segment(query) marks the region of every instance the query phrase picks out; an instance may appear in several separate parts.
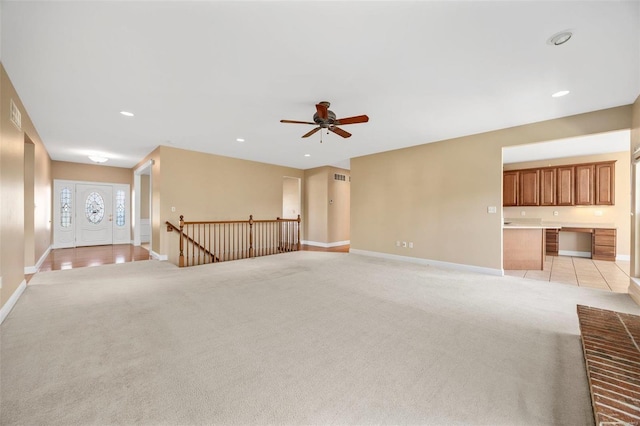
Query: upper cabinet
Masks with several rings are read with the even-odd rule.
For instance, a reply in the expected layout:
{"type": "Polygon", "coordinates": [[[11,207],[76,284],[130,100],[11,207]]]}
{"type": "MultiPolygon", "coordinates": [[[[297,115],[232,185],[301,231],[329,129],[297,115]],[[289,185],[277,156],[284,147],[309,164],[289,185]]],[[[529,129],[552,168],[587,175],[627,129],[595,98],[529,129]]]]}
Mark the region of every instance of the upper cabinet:
{"type": "Polygon", "coordinates": [[[535,206],[539,205],[539,193],[540,171],[536,169],[537,170],[525,170],[519,172],[519,198],[518,196],[519,205],[524,206],[535,206]]]}
{"type": "Polygon", "coordinates": [[[557,200],[556,205],[561,206],[569,206],[574,205],[575,181],[574,166],[561,166],[557,168],[557,200]]]}
{"type": "Polygon", "coordinates": [[[615,205],[615,163],[603,163],[595,165],[595,205],[615,205]]]}
{"type": "Polygon", "coordinates": [[[595,204],[594,199],[594,181],[595,165],[591,164],[587,164],[583,165],[577,165],[575,168],[575,205],[591,205],[595,204]]]}
{"type": "Polygon", "coordinates": [[[540,170],[540,206],[551,206],[556,205],[557,172],[557,168],[545,168],[540,170]]]}
{"type": "Polygon", "coordinates": [[[518,206],[518,193],[519,189],[518,180],[519,173],[517,171],[511,172],[506,170],[503,174],[503,206],[518,206]]]}
{"type": "Polygon", "coordinates": [[[507,171],[503,172],[503,206],[562,206],[585,205],[614,205],[615,181],[615,162],[600,162],[596,163],[565,165],[550,167],[507,171]]]}

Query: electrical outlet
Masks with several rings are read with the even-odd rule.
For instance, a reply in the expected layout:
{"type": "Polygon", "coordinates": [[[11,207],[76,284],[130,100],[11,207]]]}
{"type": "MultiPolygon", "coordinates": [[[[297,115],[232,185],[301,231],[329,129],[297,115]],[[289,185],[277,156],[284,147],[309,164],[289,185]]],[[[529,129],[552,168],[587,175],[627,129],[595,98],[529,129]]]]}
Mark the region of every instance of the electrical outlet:
{"type": "Polygon", "coordinates": [[[176,208],[172,206],[171,208],[171,212],[175,212],[176,210],[176,208]]]}
{"type": "Polygon", "coordinates": [[[522,211],[520,212],[521,216],[525,216],[526,215],[526,211],[522,211]]]}
{"type": "Polygon", "coordinates": [[[559,212],[557,211],[553,211],[553,215],[556,216],[560,215],[559,214],[559,212]]]}
{"type": "Polygon", "coordinates": [[[596,210],[594,213],[595,216],[603,216],[603,211],[600,210],[596,210]]]}
{"type": "Polygon", "coordinates": [[[413,242],[409,242],[409,248],[412,249],[413,247],[413,242]]]}

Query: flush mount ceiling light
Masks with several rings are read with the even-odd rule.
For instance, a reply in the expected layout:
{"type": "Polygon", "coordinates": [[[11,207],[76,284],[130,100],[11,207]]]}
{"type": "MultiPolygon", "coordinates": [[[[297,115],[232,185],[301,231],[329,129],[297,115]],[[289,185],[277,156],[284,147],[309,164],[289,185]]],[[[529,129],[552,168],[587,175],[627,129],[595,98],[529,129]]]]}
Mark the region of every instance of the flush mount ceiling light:
{"type": "Polygon", "coordinates": [[[570,40],[573,34],[572,30],[564,30],[553,35],[547,40],[547,44],[549,44],[555,46],[559,46],[564,44],[570,40]]]}
{"type": "Polygon", "coordinates": [[[104,163],[108,161],[108,158],[100,156],[89,156],[88,158],[92,161],[99,164],[102,163],[104,163]]]}
{"type": "Polygon", "coordinates": [[[133,117],[134,115],[133,113],[126,111],[121,111],[120,114],[121,114],[128,117],[133,117]]]}
{"type": "Polygon", "coordinates": [[[304,154],[304,157],[309,157],[312,155],[308,154],[304,154]]]}
{"type": "Polygon", "coordinates": [[[240,142],[244,142],[246,140],[242,138],[237,138],[236,141],[242,143],[240,142]]]}
{"type": "Polygon", "coordinates": [[[552,94],[551,96],[555,98],[562,97],[570,93],[571,92],[567,90],[563,90],[552,94]]]}

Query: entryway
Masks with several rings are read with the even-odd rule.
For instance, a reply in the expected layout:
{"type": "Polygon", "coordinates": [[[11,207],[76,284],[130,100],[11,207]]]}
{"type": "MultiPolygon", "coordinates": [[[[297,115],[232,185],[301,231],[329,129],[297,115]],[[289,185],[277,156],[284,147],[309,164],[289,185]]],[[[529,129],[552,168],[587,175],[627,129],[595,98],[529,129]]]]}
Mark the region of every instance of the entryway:
{"type": "Polygon", "coordinates": [[[89,246],[119,244],[127,244],[131,243],[130,204],[130,187],[126,184],[104,183],[58,180],[54,180],[53,220],[53,237],[53,249],[89,246]]]}

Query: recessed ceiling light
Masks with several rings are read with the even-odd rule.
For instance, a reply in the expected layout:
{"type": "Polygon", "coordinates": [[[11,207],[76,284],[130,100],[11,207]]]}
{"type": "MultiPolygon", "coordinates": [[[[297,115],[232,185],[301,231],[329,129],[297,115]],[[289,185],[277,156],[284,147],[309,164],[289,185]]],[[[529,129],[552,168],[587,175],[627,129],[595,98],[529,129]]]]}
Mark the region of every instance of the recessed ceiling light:
{"type": "Polygon", "coordinates": [[[108,161],[108,158],[100,156],[89,156],[88,158],[92,161],[96,163],[104,163],[108,161]]]}
{"type": "Polygon", "coordinates": [[[555,46],[559,46],[569,41],[571,38],[573,34],[571,30],[565,30],[551,36],[547,41],[548,44],[555,46]]]}
{"type": "Polygon", "coordinates": [[[309,157],[312,155],[310,154],[304,154],[305,157],[309,157]]]}
{"type": "Polygon", "coordinates": [[[566,90],[561,90],[563,91],[559,91],[551,95],[551,96],[555,98],[564,96],[570,93],[570,91],[566,90]]]}
{"type": "Polygon", "coordinates": [[[242,138],[237,138],[236,141],[239,142],[243,142],[246,140],[242,138]]]}
{"type": "Polygon", "coordinates": [[[133,117],[134,115],[133,113],[126,111],[121,111],[120,113],[125,116],[129,117],[133,117]]]}

